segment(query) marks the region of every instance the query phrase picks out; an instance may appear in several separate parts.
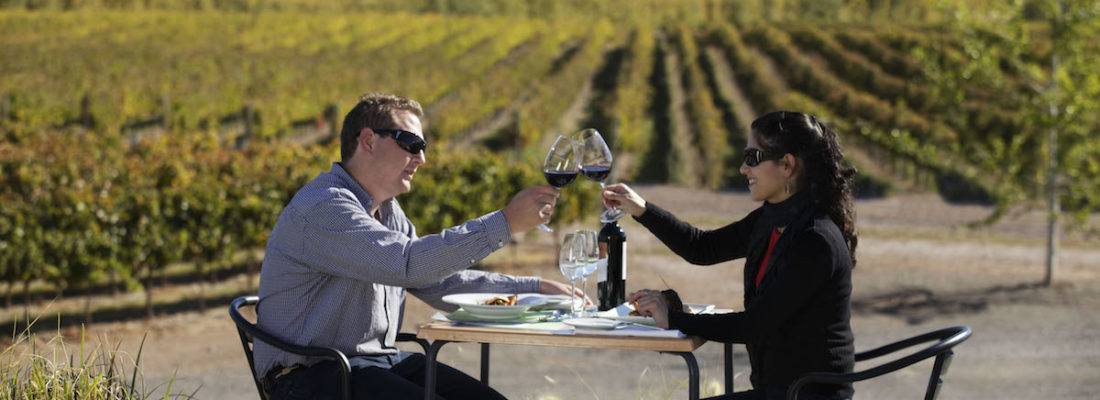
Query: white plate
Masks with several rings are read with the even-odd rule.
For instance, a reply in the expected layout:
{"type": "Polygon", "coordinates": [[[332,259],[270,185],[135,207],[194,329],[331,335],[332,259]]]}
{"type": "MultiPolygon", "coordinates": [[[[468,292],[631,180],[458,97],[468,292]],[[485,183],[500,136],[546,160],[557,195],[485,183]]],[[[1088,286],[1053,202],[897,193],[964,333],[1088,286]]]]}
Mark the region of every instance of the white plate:
{"type": "Polygon", "coordinates": [[[623,324],[618,321],[601,318],[572,318],[561,321],[565,324],[581,329],[608,330],[613,329],[623,324]]]}
{"type": "Polygon", "coordinates": [[[557,294],[553,295],[549,294],[529,294],[533,297],[541,297],[547,300],[545,303],[541,305],[531,307],[532,310],[569,310],[570,296],[561,294],[557,294]]]}
{"type": "Polygon", "coordinates": [[[497,305],[486,305],[485,302],[497,296],[507,297],[513,295],[502,293],[463,293],[447,295],[441,299],[446,303],[456,305],[467,311],[472,316],[488,320],[505,320],[517,318],[531,307],[546,304],[548,299],[536,293],[522,293],[517,295],[516,305],[509,306],[497,305]]]}

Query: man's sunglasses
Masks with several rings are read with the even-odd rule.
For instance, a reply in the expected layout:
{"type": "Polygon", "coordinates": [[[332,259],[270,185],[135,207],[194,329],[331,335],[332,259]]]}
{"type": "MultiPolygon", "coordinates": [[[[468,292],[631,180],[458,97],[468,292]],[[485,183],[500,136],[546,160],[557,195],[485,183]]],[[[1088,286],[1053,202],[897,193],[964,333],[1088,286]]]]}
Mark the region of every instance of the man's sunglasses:
{"type": "Polygon", "coordinates": [[[750,167],[757,167],[761,162],[769,160],[774,160],[782,158],[783,155],[769,154],[758,148],[748,147],[743,150],[743,160],[744,164],[750,167]]]}
{"type": "Polygon", "coordinates": [[[421,137],[411,132],[394,129],[374,129],[373,131],[379,134],[385,134],[393,137],[398,146],[413,155],[419,155],[420,152],[425,150],[427,146],[427,142],[421,137]]]}

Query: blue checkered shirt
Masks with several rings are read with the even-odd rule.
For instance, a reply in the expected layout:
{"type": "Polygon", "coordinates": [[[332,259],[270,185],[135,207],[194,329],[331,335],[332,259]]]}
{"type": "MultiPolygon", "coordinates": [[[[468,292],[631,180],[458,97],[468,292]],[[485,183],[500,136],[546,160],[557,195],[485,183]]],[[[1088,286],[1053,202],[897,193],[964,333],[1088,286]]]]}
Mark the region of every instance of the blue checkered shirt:
{"type": "MultiPolygon", "coordinates": [[[[540,278],[520,277],[467,269],[510,241],[510,231],[506,220],[499,210],[436,234],[420,237],[394,198],[379,205],[377,220],[368,213],[373,200],[339,163],[333,163],[331,171],[320,175],[298,191],[282,212],[268,240],[259,283],[258,327],[286,341],[300,345],[333,347],[350,356],[397,354],[394,343],[402,321],[406,291],[436,308],[451,311],[458,308],[440,301],[444,294],[461,292],[539,292],[540,278]]],[[[255,366],[260,377],[275,365],[312,364],[321,360],[293,355],[258,341],[255,345],[255,366]]]]}

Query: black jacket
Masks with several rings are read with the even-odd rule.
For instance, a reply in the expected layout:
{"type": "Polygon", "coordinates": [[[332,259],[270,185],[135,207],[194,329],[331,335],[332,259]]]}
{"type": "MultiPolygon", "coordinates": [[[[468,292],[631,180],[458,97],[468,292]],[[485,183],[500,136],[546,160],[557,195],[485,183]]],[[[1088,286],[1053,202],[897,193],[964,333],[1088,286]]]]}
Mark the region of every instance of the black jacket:
{"type": "MultiPolygon", "coordinates": [[[[787,200],[795,202],[781,211],[790,215],[778,218],[786,227],[776,244],[758,288],[755,283],[755,278],[767,248],[775,217],[766,204],[741,220],[714,230],[701,230],[679,220],[670,213],[649,202],[643,215],[636,219],[676,253],[692,264],[708,265],[744,257],[748,259],[744,269],[745,311],[727,314],[693,315],[673,310],[669,316],[671,327],[688,334],[723,342],[746,343],[752,370],[750,379],[755,389],[785,389],[797,378],[809,372],[851,372],[854,365],[853,335],[849,324],[852,262],[838,226],[801,195],[787,200]]],[[[836,398],[852,397],[853,388],[849,385],[808,387],[804,390],[836,398]]]]}

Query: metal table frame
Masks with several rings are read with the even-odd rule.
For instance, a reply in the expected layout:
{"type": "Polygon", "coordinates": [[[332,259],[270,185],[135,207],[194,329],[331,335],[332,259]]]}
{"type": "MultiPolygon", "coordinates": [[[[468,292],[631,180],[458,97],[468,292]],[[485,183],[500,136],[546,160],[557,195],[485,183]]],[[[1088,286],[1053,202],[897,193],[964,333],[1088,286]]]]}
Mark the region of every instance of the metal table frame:
{"type": "MultiPolygon", "coordinates": [[[[437,356],[443,346],[452,342],[476,342],[481,344],[480,381],[489,386],[490,348],[491,343],[533,345],[563,347],[600,348],[628,350],[647,350],[661,353],[678,355],[683,358],[688,367],[689,383],[689,400],[699,400],[700,375],[698,363],[693,352],[705,342],[703,338],[691,337],[680,339],[662,339],[590,335],[564,335],[540,332],[507,330],[481,327],[469,327],[443,323],[435,323],[420,326],[417,337],[432,341],[426,353],[427,362],[425,377],[425,399],[435,399],[437,356]],[[623,345],[634,341],[634,345],[623,345]]],[[[733,393],[733,367],[732,344],[723,343],[724,380],[726,393],[733,393]]]]}

